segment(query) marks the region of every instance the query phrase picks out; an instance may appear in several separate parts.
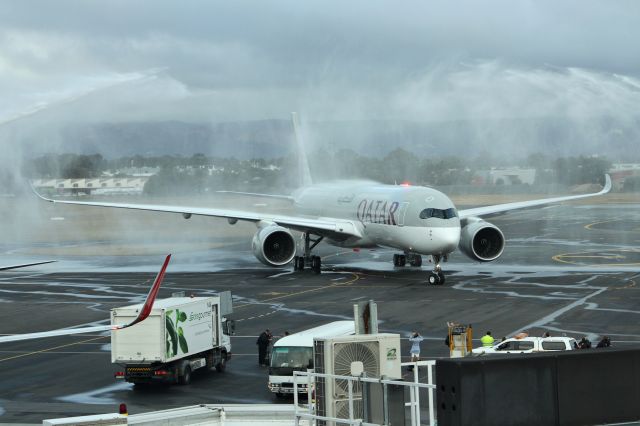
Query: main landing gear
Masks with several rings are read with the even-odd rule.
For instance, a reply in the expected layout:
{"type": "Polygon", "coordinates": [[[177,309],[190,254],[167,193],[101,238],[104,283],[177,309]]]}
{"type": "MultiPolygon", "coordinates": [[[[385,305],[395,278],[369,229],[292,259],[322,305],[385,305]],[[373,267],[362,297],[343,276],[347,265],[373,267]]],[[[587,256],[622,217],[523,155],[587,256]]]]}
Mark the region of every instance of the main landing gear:
{"type": "MultiPolygon", "coordinates": [[[[419,254],[407,253],[405,254],[394,254],[393,259],[394,267],[404,267],[408,264],[413,267],[418,267],[422,266],[422,258],[419,254]]],[[[430,272],[427,278],[427,282],[432,285],[443,285],[445,282],[445,276],[441,269],[440,261],[444,258],[440,255],[431,255],[434,263],[434,270],[430,272]]],[[[446,262],[446,255],[444,259],[446,262]]]]}
{"type": "Polygon", "coordinates": [[[309,233],[303,233],[304,243],[304,251],[303,256],[295,256],[293,260],[294,264],[294,271],[303,271],[307,266],[316,274],[320,274],[321,270],[321,260],[320,256],[311,255],[311,250],[317,246],[321,242],[324,237],[320,236],[314,239],[312,239],[309,233]]]}
{"type": "Polygon", "coordinates": [[[422,266],[422,257],[418,254],[409,253],[407,254],[394,254],[393,259],[394,267],[404,267],[408,262],[411,267],[418,267],[422,266]]]}

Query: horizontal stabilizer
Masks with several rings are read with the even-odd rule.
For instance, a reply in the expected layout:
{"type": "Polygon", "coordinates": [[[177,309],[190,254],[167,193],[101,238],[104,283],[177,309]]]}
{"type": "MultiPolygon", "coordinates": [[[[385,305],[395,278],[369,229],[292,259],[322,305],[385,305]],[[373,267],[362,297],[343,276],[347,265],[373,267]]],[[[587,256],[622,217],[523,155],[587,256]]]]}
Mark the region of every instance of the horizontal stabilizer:
{"type": "Polygon", "coordinates": [[[36,262],[32,263],[13,265],[1,267],[0,266],[0,271],[2,271],[21,268],[45,264],[56,262],[55,260],[50,260],[48,261],[36,262]]]}

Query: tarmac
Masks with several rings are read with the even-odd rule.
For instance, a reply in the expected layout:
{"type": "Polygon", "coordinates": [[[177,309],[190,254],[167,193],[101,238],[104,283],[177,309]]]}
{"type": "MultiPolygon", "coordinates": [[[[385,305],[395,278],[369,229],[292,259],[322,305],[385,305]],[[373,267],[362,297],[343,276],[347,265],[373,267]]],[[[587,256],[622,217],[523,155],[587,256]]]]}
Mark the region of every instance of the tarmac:
{"type": "MultiPolygon", "coordinates": [[[[428,339],[422,343],[422,358],[429,359],[448,356],[444,342],[447,320],[473,325],[476,340],[488,330],[497,338],[525,330],[536,337],[548,330],[552,335],[587,336],[594,340],[608,334],[616,347],[640,347],[640,249],[640,211],[637,204],[598,204],[556,206],[516,212],[487,219],[501,228],[507,239],[507,249],[498,261],[481,264],[470,261],[458,251],[443,266],[447,279],[444,286],[428,286],[425,279],[430,266],[426,258],[422,268],[393,268],[390,249],[349,251],[321,244],[317,251],[323,258],[323,274],[293,272],[292,267],[274,269],[261,265],[249,252],[250,237],[226,236],[213,245],[175,253],[159,297],[169,297],[174,290],[202,296],[226,290],[233,292],[236,335],[232,338],[233,356],[224,373],[198,371],[190,386],[156,386],[140,389],[113,379],[118,367],[110,363],[109,335],[78,335],[2,344],[0,350],[0,422],[41,423],[43,419],[118,411],[118,403],[127,403],[130,414],[202,403],[281,403],[267,389],[268,368],[258,366],[256,338],[267,327],[277,336],[336,320],[352,318],[352,304],[365,300],[377,301],[381,331],[402,334],[404,359],[408,359],[408,334],[415,329],[428,339]]],[[[54,256],[58,263],[0,274],[0,333],[22,333],[106,323],[111,308],[141,302],[164,257],[154,253],[137,256],[54,256]]],[[[4,246],[2,264],[11,264],[35,258],[27,250],[36,243],[19,251],[4,246]]],[[[83,241],[88,246],[100,248],[102,241],[83,241]]]]}

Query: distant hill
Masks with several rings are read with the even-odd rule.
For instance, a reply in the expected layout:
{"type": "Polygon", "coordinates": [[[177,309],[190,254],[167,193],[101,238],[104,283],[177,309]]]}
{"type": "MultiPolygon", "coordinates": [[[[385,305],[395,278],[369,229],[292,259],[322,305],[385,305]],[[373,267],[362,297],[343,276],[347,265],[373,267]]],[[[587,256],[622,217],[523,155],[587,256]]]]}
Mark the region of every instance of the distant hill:
{"type": "MultiPolygon", "coordinates": [[[[604,155],[610,158],[640,159],[640,119],[622,124],[610,117],[597,117],[581,122],[570,122],[552,118],[475,121],[419,122],[391,120],[341,121],[310,122],[307,127],[311,149],[320,146],[333,152],[348,147],[359,153],[371,156],[382,156],[399,147],[425,157],[456,155],[522,158],[530,153],[541,152],[551,156],[604,155]]],[[[262,120],[258,121],[216,123],[156,122],[103,123],[66,126],[60,131],[63,147],[67,152],[86,153],[99,153],[108,158],[140,154],[146,156],[177,154],[188,156],[197,153],[221,157],[235,157],[239,159],[282,157],[294,149],[291,126],[289,120],[262,120]]]]}

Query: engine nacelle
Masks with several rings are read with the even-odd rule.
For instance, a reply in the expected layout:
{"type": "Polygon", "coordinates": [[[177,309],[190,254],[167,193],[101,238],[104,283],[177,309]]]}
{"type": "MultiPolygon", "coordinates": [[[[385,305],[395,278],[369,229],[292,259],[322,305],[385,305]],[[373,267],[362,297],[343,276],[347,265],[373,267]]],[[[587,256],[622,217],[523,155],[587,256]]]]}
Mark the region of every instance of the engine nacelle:
{"type": "Polygon", "coordinates": [[[474,260],[486,262],[492,261],[501,256],[505,246],[505,239],[503,234],[499,228],[488,222],[478,219],[473,218],[466,223],[461,230],[461,235],[459,245],[460,250],[466,255],[474,260]]]}
{"type": "Polygon", "coordinates": [[[262,228],[254,235],[252,242],[252,249],[253,253],[258,260],[264,264],[270,266],[281,266],[290,262],[296,254],[296,245],[293,237],[289,230],[280,226],[274,225],[270,225],[262,228]]]}

